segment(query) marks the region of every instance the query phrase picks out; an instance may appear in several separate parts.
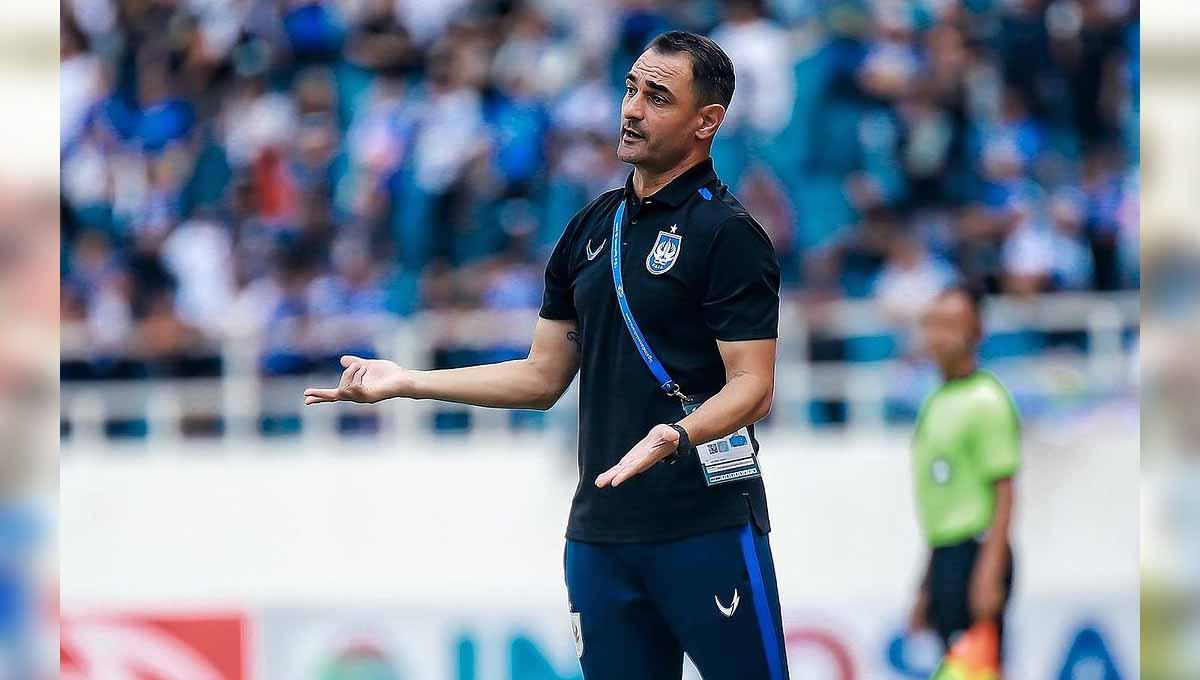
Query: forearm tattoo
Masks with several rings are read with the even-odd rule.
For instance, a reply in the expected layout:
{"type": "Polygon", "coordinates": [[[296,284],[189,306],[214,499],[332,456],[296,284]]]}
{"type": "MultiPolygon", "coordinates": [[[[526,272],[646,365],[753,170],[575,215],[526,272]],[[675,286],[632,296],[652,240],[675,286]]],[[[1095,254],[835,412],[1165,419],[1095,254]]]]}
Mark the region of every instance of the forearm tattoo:
{"type": "Polygon", "coordinates": [[[582,339],[580,334],[577,330],[572,330],[567,332],[566,336],[568,340],[575,344],[578,350],[582,351],[582,339]]]}

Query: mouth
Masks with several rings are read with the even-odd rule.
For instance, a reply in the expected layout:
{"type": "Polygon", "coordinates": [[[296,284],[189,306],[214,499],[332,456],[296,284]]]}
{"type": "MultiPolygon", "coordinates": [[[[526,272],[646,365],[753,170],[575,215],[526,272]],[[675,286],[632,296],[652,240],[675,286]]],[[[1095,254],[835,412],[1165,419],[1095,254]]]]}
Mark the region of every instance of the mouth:
{"type": "Polygon", "coordinates": [[[621,140],[624,142],[632,142],[645,140],[644,135],[636,132],[630,128],[626,127],[622,127],[621,132],[621,140]]]}

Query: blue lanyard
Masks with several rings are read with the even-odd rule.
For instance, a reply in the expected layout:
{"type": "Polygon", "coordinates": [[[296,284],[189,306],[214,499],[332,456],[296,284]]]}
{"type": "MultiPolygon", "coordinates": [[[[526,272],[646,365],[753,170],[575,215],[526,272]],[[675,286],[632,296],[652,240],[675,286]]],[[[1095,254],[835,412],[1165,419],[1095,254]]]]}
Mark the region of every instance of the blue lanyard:
{"type": "Polygon", "coordinates": [[[682,393],[678,385],[670,376],[649,345],[632,314],[624,291],[621,267],[621,231],[626,202],[622,199],[616,211],[613,222],[610,250],[611,271],[617,299],[623,319],[642,359],[665,393],[679,398],[686,403],[692,400],[682,393]]]}

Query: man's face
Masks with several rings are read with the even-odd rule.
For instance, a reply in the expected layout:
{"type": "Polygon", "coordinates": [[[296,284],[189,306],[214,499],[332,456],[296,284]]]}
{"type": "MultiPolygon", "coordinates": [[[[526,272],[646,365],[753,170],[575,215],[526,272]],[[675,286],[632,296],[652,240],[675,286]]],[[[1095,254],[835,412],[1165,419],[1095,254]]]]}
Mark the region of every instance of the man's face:
{"type": "Polygon", "coordinates": [[[666,55],[647,49],[634,64],[625,80],[626,90],[622,105],[621,135],[617,151],[618,158],[622,161],[654,170],[669,169],[682,159],[697,141],[695,134],[703,122],[693,90],[692,68],[689,56],[685,53],[666,55]]]}
{"type": "Polygon", "coordinates": [[[941,366],[953,364],[974,353],[980,338],[980,327],[974,308],[965,295],[961,293],[947,293],[936,298],[930,305],[921,322],[926,350],[933,361],[941,366]]]}

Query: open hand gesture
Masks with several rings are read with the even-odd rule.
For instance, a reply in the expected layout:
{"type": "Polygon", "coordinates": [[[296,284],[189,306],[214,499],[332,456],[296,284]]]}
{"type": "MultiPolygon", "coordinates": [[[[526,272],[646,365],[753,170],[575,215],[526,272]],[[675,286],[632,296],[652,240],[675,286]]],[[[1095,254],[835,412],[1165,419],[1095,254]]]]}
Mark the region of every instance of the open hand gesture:
{"type": "Polygon", "coordinates": [[[640,441],[614,466],[599,476],[595,481],[596,486],[602,488],[609,485],[615,487],[630,478],[645,471],[676,450],[679,442],[679,433],[666,424],[660,424],[653,427],[647,435],[640,441]]]}
{"type": "Polygon", "coordinates": [[[333,388],[309,388],[304,391],[305,405],[342,401],[370,404],[389,398],[411,394],[412,378],[410,372],[391,361],[376,359],[365,359],[351,355],[341,356],[341,364],[344,368],[339,385],[333,388]]]}

